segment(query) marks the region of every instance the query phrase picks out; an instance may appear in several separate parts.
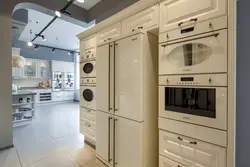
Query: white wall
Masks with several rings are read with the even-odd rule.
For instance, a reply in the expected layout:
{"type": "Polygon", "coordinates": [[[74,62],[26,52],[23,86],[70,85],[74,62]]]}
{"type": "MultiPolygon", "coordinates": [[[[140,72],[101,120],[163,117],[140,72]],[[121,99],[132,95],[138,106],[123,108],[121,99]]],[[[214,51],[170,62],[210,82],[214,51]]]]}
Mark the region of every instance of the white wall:
{"type": "Polygon", "coordinates": [[[3,148],[13,145],[12,136],[12,88],[12,77],[11,56],[11,51],[12,43],[11,39],[12,39],[11,35],[12,25],[12,18],[7,16],[0,16],[0,69],[0,76],[1,80],[0,93],[0,119],[1,117],[0,126],[0,149],[3,148]]]}

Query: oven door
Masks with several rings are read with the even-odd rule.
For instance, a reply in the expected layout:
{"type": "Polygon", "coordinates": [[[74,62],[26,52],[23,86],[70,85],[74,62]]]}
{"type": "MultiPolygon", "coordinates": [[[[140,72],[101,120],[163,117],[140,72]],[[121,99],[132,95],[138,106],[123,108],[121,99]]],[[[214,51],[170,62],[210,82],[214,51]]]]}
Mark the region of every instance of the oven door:
{"type": "Polygon", "coordinates": [[[81,63],[80,67],[81,69],[80,68],[81,72],[81,77],[96,77],[96,61],[87,61],[89,62],[85,62],[81,63]]]}
{"type": "Polygon", "coordinates": [[[213,32],[183,39],[176,42],[160,44],[159,65],[159,75],[170,74],[184,74],[215,73],[220,73],[227,72],[227,30],[222,30],[213,32]]]}
{"type": "Polygon", "coordinates": [[[87,107],[85,108],[96,110],[96,87],[94,86],[81,86],[80,89],[81,106],[83,107],[87,107]]]}
{"type": "Polygon", "coordinates": [[[201,87],[167,86],[159,86],[159,113],[160,117],[172,119],[195,124],[219,129],[223,130],[227,130],[227,87],[201,87]]]}

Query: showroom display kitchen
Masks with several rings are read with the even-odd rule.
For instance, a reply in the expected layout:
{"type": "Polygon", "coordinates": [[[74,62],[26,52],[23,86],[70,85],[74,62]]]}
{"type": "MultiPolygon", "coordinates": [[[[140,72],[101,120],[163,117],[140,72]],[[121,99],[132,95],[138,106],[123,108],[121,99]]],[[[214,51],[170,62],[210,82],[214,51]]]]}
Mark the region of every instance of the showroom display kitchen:
{"type": "MultiPolygon", "coordinates": [[[[234,103],[228,102],[233,96],[228,92],[232,92],[232,67],[228,65],[234,58],[228,46],[230,34],[228,4],[233,3],[229,0],[210,0],[206,1],[186,0],[164,0],[150,3],[142,7],[142,2],[137,3],[78,36],[81,40],[81,53],[87,52],[92,45],[92,53],[96,54],[96,62],[89,62],[89,69],[96,71],[96,86],[94,90],[91,86],[89,89],[95,91],[93,98],[95,103],[89,104],[81,100],[81,106],[96,105],[96,142],[97,158],[101,159],[107,166],[136,167],[145,167],[144,161],[148,154],[140,139],[157,140],[152,148],[159,147],[157,161],[150,166],[169,167],[233,167],[233,148],[232,144],[233,138],[233,109],[229,107],[234,103]],[[140,131],[146,132],[146,129],[158,137],[145,137],[146,133],[141,134],[140,131]],[[151,60],[143,53],[146,49],[152,55],[151,60]],[[158,83],[158,91],[153,89],[151,82],[158,83]],[[151,128],[144,128],[147,122],[152,122],[151,128]],[[152,116],[149,120],[143,118],[146,113],[152,116]],[[144,105],[153,105],[149,112],[144,105]],[[154,121],[158,121],[158,136],[157,133],[157,126],[154,126],[154,121]],[[154,117],[155,112],[159,116],[158,120],[154,117]],[[150,37],[159,39],[150,41],[150,37]],[[129,142],[124,139],[133,138],[129,142]],[[158,92],[158,98],[153,97],[158,92]],[[150,95],[150,101],[145,100],[150,95]],[[139,9],[135,13],[132,9],[139,9]],[[154,65],[159,68],[155,71],[154,65]],[[159,47],[154,47],[156,42],[159,47]],[[159,106],[154,106],[155,101],[159,106]]],[[[86,54],[81,56],[83,60],[87,58],[86,54]]]]}

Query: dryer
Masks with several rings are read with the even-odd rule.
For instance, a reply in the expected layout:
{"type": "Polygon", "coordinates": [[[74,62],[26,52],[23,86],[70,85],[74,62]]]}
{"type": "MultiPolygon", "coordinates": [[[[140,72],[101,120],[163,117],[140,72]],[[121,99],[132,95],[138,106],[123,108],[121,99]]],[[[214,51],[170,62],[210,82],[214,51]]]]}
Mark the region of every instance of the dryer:
{"type": "Polygon", "coordinates": [[[83,107],[87,107],[85,108],[96,110],[96,86],[94,85],[82,85],[84,86],[80,86],[80,94],[81,106],[83,107]]]}

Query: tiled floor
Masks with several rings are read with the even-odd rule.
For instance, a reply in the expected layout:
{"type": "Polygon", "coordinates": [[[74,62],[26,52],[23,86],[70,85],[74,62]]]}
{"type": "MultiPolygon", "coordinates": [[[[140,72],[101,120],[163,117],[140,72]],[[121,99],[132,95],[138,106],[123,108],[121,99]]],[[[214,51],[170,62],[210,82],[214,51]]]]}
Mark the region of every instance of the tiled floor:
{"type": "Polygon", "coordinates": [[[67,103],[66,104],[62,104],[43,106],[37,107],[36,118],[31,125],[18,128],[15,128],[13,132],[14,136],[14,142],[15,148],[0,152],[0,167],[104,167],[101,163],[96,161],[95,156],[95,150],[90,147],[84,143],[84,137],[79,132],[79,104],[67,103]]]}

